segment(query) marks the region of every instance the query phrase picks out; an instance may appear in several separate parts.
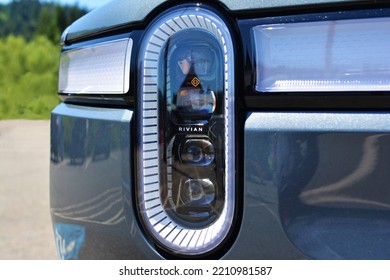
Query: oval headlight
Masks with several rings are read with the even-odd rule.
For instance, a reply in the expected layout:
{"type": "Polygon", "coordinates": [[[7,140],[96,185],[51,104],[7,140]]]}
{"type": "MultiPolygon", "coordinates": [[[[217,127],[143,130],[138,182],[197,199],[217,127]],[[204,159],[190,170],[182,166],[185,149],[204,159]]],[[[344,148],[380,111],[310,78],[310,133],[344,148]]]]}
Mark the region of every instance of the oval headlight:
{"type": "Polygon", "coordinates": [[[141,219],[147,231],[161,247],[171,252],[184,255],[199,255],[213,251],[225,240],[231,230],[235,209],[234,118],[233,49],[231,37],[225,23],[215,14],[205,9],[197,7],[190,7],[165,14],[149,28],[140,51],[140,60],[141,82],[138,107],[139,131],[139,144],[138,161],[139,167],[138,202],[141,219]]]}

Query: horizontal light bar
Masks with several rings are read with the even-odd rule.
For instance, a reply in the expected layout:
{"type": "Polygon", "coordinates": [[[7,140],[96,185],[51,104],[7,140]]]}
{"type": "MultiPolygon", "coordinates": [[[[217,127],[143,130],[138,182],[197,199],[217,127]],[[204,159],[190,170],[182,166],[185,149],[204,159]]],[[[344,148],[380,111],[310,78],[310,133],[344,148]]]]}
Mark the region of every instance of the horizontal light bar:
{"type": "Polygon", "coordinates": [[[128,92],[129,88],[130,64],[132,45],[132,39],[126,38],[97,44],[62,52],[60,61],[59,80],[59,92],[69,94],[123,94],[128,92]]]}
{"type": "Polygon", "coordinates": [[[257,26],[253,28],[256,50],[257,73],[256,90],[262,92],[287,92],[324,91],[328,92],[337,91],[390,91],[390,18],[373,18],[371,19],[344,20],[264,25],[257,26]]]}

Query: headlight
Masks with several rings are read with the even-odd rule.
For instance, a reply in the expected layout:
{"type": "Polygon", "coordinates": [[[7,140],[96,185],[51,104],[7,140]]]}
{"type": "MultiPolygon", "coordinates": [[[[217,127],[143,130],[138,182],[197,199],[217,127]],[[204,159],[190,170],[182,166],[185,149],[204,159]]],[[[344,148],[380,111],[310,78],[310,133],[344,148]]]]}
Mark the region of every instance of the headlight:
{"type": "Polygon", "coordinates": [[[129,91],[130,71],[130,65],[132,45],[132,39],[128,38],[123,38],[86,46],[64,51],[61,54],[59,73],[59,93],[86,94],[124,94],[129,91]]]}
{"type": "Polygon", "coordinates": [[[141,85],[139,95],[139,163],[140,169],[138,188],[139,209],[144,226],[158,244],[165,249],[178,254],[195,255],[204,254],[213,250],[225,240],[231,229],[235,208],[234,121],[233,46],[227,27],[218,16],[205,9],[193,7],[169,13],[153,24],[146,34],[140,53],[141,85]]]}
{"type": "Polygon", "coordinates": [[[261,92],[301,92],[314,91],[318,92],[343,91],[388,91],[390,87],[390,55],[389,51],[390,45],[390,22],[388,18],[376,18],[374,19],[344,20],[297,23],[262,25],[254,27],[253,31],[256,47],[257,80],[256,89],[261,92]]]}

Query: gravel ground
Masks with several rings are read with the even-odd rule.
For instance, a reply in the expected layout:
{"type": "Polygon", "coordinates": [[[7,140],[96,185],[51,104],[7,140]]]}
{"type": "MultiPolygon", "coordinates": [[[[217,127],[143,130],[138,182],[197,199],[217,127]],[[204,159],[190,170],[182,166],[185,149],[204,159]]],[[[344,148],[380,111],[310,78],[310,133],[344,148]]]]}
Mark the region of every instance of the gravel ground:
{"type": "Polygon", "coordinates": [[[38,121],[13,120],[9,121],[0,121],[0,260],[39,260],[56,259],[57,257],[49,210],[49,177],[50,125],[49,121],[38,121]]]}

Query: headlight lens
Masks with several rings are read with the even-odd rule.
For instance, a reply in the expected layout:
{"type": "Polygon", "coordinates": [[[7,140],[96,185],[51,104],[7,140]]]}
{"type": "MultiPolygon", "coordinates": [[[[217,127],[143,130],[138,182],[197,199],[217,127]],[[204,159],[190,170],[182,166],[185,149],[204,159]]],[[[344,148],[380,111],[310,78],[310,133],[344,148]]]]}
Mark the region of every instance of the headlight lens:
{"type": "Polygon", "coordinates": [[[204,254],[213,250],[224,241],[230,231],[235,210],[234,121],[233,46],[227,27],[218,16],[205,9],[192,7],[171,12],[152,25],[148,31],[141,49],[141,84],[139,108],[140,129],[141,133],[139,158],[140,172],[138,188],[140,213],[144,225],[160,246],[167,250],[178,254],[195,255],[204,254]]]}
{"type": "Polygon", "coordinates": [[[254,27],[253,31],[256,47],[257,80],[256,89],[261,92],[291,92],[320,91],[330,92],[335,91],[388,91],[390,87],[390,34],[390,18],[375,18],[373,19],[344,20],[297,23],[262,25],[254,27]]]}
{"type": "Polygon", "coordinates": [[[130,65],[132,45],[132,39],[128,38],[124,38],[86,46],[61,52],[59,75],[59,93],[86,94],[124,94],[129,91],[130,71],[130,65]]]}

